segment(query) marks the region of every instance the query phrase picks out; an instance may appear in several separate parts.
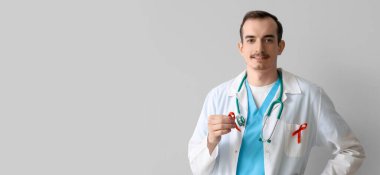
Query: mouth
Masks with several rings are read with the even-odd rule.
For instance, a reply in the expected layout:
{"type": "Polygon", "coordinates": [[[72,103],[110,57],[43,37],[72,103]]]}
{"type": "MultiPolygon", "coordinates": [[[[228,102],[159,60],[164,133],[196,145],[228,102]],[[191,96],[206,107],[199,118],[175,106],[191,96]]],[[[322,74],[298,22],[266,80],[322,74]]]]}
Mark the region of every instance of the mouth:
{"type": "Polygon", "coordinates": [[[254,59],[258,61],[261,61],[269,59],[270,57],[269,55],[263,52],[258,52],[260,53],[255,53],[250,56],[251,59],[254,59]]]}
{"type": "Polygon", "coordinates": [[[249,58],[254,59],[258,61],[262,61],[270,58],[269,57],[268,55],[264,55],[262,56],[252,56],[249,58]]]}

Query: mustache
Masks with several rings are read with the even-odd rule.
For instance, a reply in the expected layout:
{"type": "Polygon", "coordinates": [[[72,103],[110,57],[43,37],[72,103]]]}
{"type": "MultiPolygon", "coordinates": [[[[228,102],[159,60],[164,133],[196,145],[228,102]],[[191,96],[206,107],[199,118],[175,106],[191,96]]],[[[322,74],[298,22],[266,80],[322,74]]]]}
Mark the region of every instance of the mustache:
{"type": "Polygon", "coordinates": [[[256,53],[250,56],[250,58],[256,58],[257,57],[266,58],[270,57],[268,56],[270,55],[264,52],[259,52],[261,53],[256,53]]]}

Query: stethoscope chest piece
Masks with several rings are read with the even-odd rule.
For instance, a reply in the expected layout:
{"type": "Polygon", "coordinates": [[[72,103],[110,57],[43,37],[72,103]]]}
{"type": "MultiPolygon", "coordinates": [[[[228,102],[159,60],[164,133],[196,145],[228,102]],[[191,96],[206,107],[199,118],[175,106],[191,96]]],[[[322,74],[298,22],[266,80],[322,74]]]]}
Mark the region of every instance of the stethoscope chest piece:
{"type": "Polygon", "coordinates": [[[241,115],[237,115],[235,121],[236,124],[237,122],[237,125],[241,127],[245,126],[245,118],[241,115]]]}

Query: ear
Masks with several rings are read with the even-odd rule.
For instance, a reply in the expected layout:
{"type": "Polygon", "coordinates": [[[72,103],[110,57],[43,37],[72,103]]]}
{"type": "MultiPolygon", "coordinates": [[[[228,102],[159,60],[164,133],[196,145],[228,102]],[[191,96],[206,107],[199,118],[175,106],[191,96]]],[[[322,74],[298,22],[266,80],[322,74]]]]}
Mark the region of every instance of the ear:
{"type": "Polygon", "coordinates": [[[285,41],[283,40],[281,40],[279,44],[278,56],[279,54],[280,56],[283,51],[285,47],[285,41]]]}
{"type": "Polygon", "coordinates": [[[241,55],[242,53],[243,49],[243,45],[240,40],[237,45],[238,49],[240,53],[241,55]]]}

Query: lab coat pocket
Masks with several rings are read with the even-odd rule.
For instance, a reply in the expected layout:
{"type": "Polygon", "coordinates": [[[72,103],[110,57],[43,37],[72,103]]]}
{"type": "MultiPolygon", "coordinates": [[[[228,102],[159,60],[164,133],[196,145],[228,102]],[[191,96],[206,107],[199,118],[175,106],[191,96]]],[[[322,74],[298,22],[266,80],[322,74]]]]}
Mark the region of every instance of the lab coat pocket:
{"type": "Polygon", "coordinates": [[[292,157],[299,157],[304,155],[307,148],[308,140],[308,132],[307,125],[306,123],[302,124],[291,124],[287,123],[286,125],[285,146],[285,152],[287,156],[292,157]]]}

